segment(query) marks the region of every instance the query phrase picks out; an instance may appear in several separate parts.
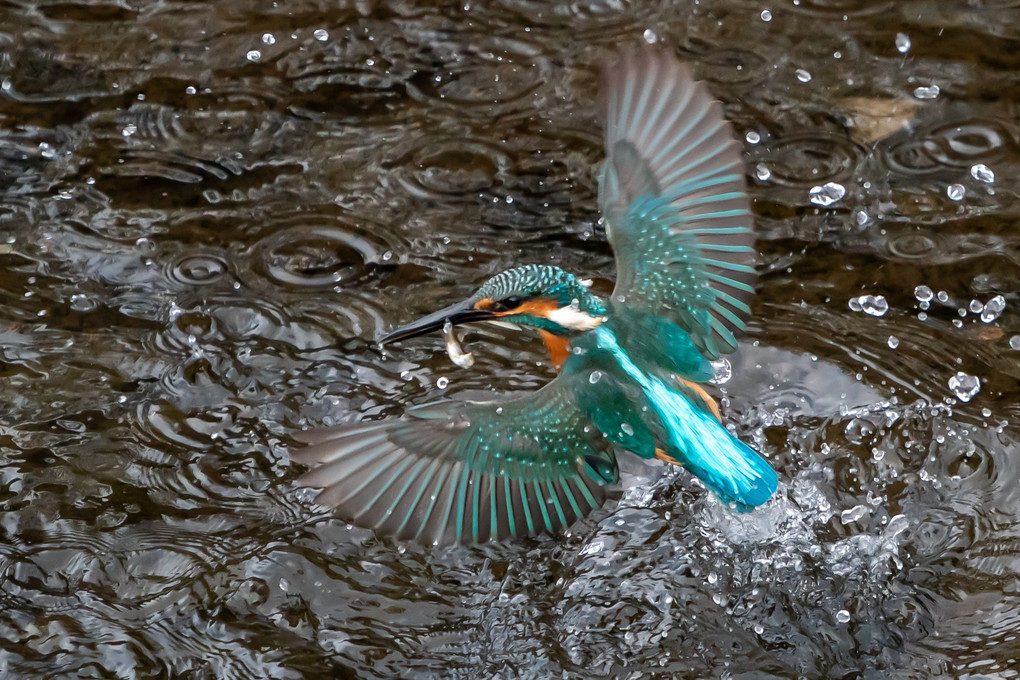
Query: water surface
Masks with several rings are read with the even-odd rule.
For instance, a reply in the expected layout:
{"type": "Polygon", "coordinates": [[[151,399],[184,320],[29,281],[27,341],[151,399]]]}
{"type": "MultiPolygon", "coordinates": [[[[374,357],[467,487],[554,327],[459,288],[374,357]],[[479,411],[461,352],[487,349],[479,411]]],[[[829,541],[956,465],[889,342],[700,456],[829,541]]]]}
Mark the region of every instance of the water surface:
{"type": "Polygon", "coordinates": [[[1015,1],[904,3],[888,0],[799,0],[781,3],[498,0],[460,2],[6,2],[0,8],[0,674],[6,677],[200,678],[443,677],[1017,678],[1020,666],[1020,8],[1015,1]],[[732,377],[716,387],[729,424],[773,461],[783,481],[776,499],[753,515],[732,515],[682,471],[630,464],[621,499],[564,536],[445,551],[393,543],[338,521],[295,484],[286,449],[300,428],[400,413],[404,406],[474,388],[530,389],[554,375],[536,339],[492,330],[467,334],[475,369],[453,367],[435,337],[380,354],[371,341],[395,325],[469,295],[489,274],[526,261],[558,264],[611,290],[612,256],[597,218],[596,179],[602,151],[595,105],[595,68],[610,48],[642,40],[672,48],[708,82],[743,138],[760,239],[761,281],[752,327],[732,361],[732,377]]]}

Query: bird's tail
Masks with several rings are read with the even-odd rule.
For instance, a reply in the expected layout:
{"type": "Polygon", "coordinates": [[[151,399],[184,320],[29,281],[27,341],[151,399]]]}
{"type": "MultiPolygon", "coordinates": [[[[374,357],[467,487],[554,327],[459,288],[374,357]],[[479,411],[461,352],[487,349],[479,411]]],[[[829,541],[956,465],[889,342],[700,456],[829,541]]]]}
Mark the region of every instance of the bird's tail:
{"type": "Polygon", "coordinates": [[[764,504],[776,492],[778,481],[777,474],[768,462],[760,454],[732,435],[710,415],[698,410],[690,414],[685,423],[689,429],[688,436],[682,438],[682,448],[660,449],[656,452],[657,457],[672,463],[681,465],[697,477],[714,493],[727,503],[735,503],[742,511],[764,504]]]}

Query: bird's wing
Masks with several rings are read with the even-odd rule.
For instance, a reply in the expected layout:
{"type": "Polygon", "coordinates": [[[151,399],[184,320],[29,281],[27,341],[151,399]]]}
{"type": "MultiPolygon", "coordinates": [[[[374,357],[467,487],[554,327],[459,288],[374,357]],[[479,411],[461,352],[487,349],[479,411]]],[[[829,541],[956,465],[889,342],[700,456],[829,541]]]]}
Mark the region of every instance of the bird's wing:
{"type": "Polygon", "coordinates": [[[600,180],[600,206],[607,223],[607,232],[617,260],[618,275],[613,297],[629,306],[669,318],[686,331],[709,359],[736,349],[735,333],[743,330],[756,277],[753,225],[740,148],[719,104],[685,66],[668,53],[648,49],[622,53],[618,60],[605,66],[601,75],[606,119],[606,159],[600,180]]]}
{"type": "Polygon", "coordinates": [[[566,370],[544,388],[525,396],[489,401],[447,400],[410,408],[403,417],[309,432],[304,439],[319,442],[292,454],[294,461],[315,467],[300,478],[302,484],[323,488],[316,500],[321,504],[338,507],[341,516],[355,524],[403,539],[415,539],[436,544],[472,543],[562,530],[604,503],[605,485],[618,482],[618,470],[611,444],[580,410],[574,386],[580,378],[577,370],[566,370]]]}

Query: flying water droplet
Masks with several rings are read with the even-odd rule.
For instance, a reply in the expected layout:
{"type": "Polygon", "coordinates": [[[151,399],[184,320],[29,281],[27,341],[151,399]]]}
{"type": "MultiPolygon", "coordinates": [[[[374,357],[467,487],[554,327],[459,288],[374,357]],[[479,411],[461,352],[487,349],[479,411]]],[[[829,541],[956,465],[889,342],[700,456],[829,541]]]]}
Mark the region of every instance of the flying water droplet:
{"type": "Polygon", "coordinates": [[[767,9],[763,9],[760,15],[762,21],[766,22],[770,22],[772,19],[772,15],[771,11],[767,9]]]}
{"type": "Polygon", "coordinates": [[[848,304],[852,311],[862,311],[870,316],[880,317],[884,316],[889,309],[889,305],[884,296],[863,295],[856,298],[851,298],[848,304]]]}
{"type": "Polygon", "coordinates": [[[449,384],[449,379],[445,377],[441,377],[436,380],[436,386],[440,389],[445,389],[449,384]]]}
{"type": "Polygon", "coordinates": [[[844,186],[835,182],[828,182],[823,185],[812,187],[809,192],[810,202],[821,207],[826,207],[831,205],[842,199],[846,195],[846,190],[844,186]]]}
{"type": "Polygon", "coordinates": [[[1017,351],[1020,351],[1020,335],[1015,335],[1010,338],[1009,343],[1010,348],[1017,351]]]}
{"type": "Polygon", "coordinates": [[[589,378],[589,382],[592,384],[596,384],[602,377],[602,371],[595,370],[590,373],[589,378]]]}
{"type": "Polygon", "coordinates": [[[949,379],[948,383],[951,390],[960,401],[969,402],[980,390],[980,382],[977,377],[963,372],[958,372],[949,379]]]}
{"type": "Polygon", "coordinates": [[[713,377],[710,382],[714,384],[723,384],[730,380],[732,373],[732,367],[729,360],[725,358],[721,358],[712,362],[713,370],[713,377]]]}
{"type": "Polygon", "coordinates": [[[758,163],[755,170],[755,175],[758,180],[762,182],[768,181],[771,177],[772,174],[770,169],[763,163],[758,163]]]}
{"type": "Polygon", "coordinates": [[[658,41],[658,37],[656,33],[653,29],[649,28],[643,32],[643,38],[647,44],[653,44],[658,41]]]}
{"type": "Polygon", "coordinates": [[[962,184],[952,184],[947,187],[946,193],[949,198],[954,201],[961,201],[965,198],[966,190],[962,184]]]}
{"type": "Polygon", "coordinates": [[[905,34],[901,33],[897,33],[895,40],[896,50],[902,54],[906,54],[910,50],[911,44],[910,38],[905,34]]]}
{"type": "Polygon", "coordinates": [[[976,180],[990,184],[994,183],[995,179],[995,174],[987,165],[980,163],[973,165],[970,169],[970,174],[976,180]]]}
{"type": "Polygon", "coordinates": [[[55,149],[49,144],[45,142],[41,142],[38,147],[40,154],[43,158],[51,159],[55,157],[56,153],[55,149]]]}
{"type": "Polygon", "coordinates": [[[984,307],[982,303],[978,300],[974,299],[969,303],[968,307],[970,312],[975,313],[980,313],[984,307]]]}
{"type": "Polygon", "coordinates": [[[263,34],[261,39],[263,43],[267,45],[271,45],[275,44],[276,40],[272,33],[263,34]]]}
{"type": "Polygon", "coordinates": [[[842,511],[840,518],[843,524],[849,524],[857,521],[869,513],[868,507],[864,505],[857,505],[852,508],[842,511]]]}
{"type": "Polygon", "coordinates": [[[758,144],[761,140],[760,134],[754,130],[750,130],[746,132],[745,137],[746,142],[753,145],[758,144]]]}
{"type": "Polygon", "coordinates": [[[940,93],[940,87],[934,84],[930,86],[921,86],[914,89],[913,94],[916,99],[929,100],[937,98],[940,93]]]}
{"type": "Polygon", "coordinates": [[[1005,308],[1006,304],[1005,299],[1002,295],[997,295],[985,303],[980,313],[981,322],[990,323],[996,320],[1001,314],[1005,308]]]}
{"type": "Polygon", "coordinates": [[[257,62],[261,59],[261,55],[260,51],[256,50],[251,50],[246,53],[246,60],[253,62],[257,62]]]}
{"type": "Polygon", "coordinates": [[[842,609],[837,612],[835,617],[837,622],[841,624],[845,624],[849,622],[851,618],[849,611],[845,609],[842,609]]]}
{"type": "Polygon", "coordinates": [[[328,32],[324,29],[316,29],[313,33],[314,38],[319,41],[324,42],[328,40],[329,36],[328,32]]]}
{"type": "Polygon", "coordinates": [[[925,285],[919,285],[914,290],[915,297],[918,301],[927,303],[933,299],[934,295],[932,289],[925,285]]]}
{"type": "Polygon", "coordinates": [[[634,435],[634,429],[630,424],[626,423],[622,423],[620,427],[623,434],[629,437],[634,435]]]}
{"type": "Polygon", "coordinates": [[[899,339],[895,336],[889,336],[887,343],[891,349],[897,349],[900,343],[899,339]]]}
{"type": "Polygon", "coordinates": [[[810,81],[812,78],[810,72],[805,69],[796,69],[796,76],[799,81],[803,83],[811,82],[810,81]]]}

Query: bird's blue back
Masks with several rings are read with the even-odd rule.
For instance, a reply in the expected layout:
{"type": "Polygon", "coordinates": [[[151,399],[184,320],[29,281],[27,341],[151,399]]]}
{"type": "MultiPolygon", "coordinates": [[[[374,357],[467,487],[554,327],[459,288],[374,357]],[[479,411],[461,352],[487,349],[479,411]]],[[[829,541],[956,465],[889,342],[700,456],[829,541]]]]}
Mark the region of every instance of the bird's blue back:
{"type": "Polygon", "coordinates": [[[758,506],[767,501],[777,488],[777,475],[765,459],[732,435],[719,423],[702,396],[683,381],[704,382],[712,376],[713,369],[684,331],[666,319],[611,303],[607,322],[575,339],[563,372],[571,374],[582,408],[607,439],[646,459],[655,456],[678,462],[695,475],[725,502],[733,502],[742,508],[758,506]]]}

